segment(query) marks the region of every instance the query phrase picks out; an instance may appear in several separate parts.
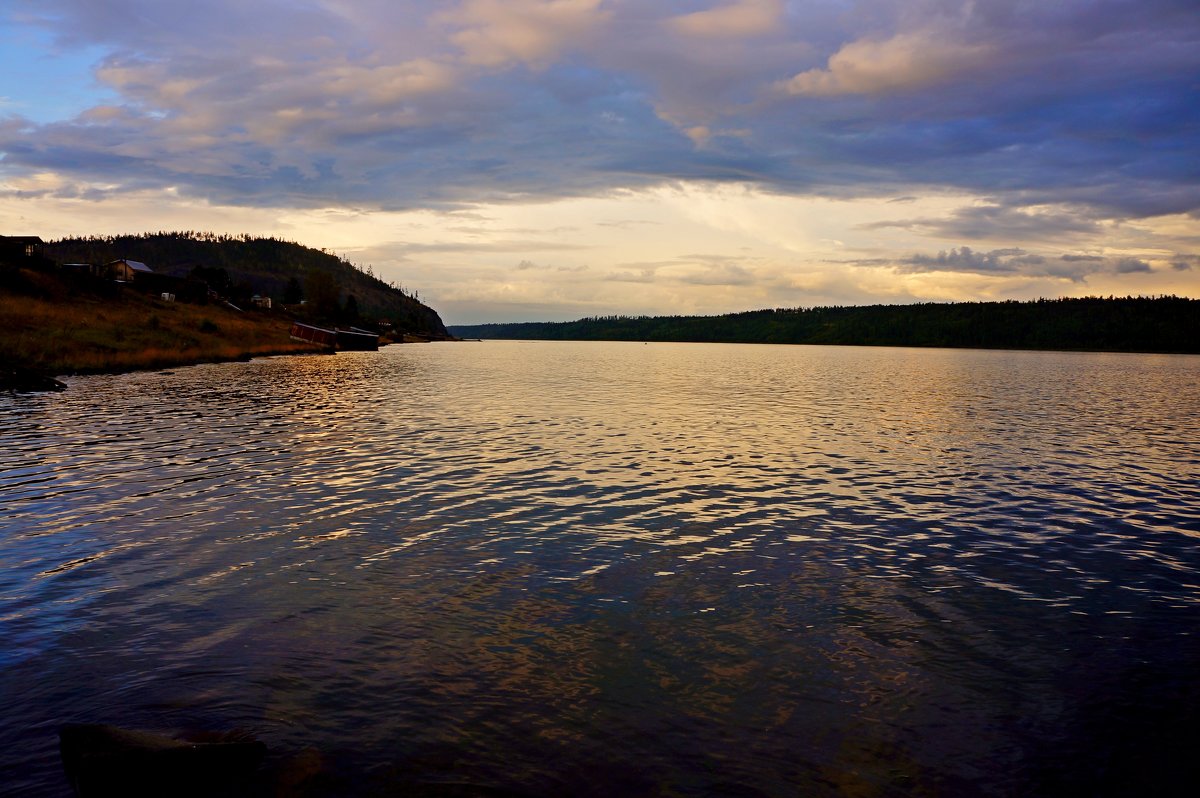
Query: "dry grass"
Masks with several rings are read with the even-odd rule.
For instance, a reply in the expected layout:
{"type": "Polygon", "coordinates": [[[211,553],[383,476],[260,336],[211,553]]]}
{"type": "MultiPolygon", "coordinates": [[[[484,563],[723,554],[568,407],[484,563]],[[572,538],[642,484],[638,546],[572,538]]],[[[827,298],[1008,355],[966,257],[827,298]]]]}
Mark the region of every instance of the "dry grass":
{"type": "Polygon", "coordinates": [[[53,374],[124,371],[161,368],[194,363],[243,359],[259,355],[318,351],[312,345],[293,341],[288,336],[290,321],[283,316],[254,312],[240,313],[222,306],[169,303],[126,290],[114,290],[111,296],[99,296],[71,290],[71,286],[40,275],[30,275],[19,293],[0,286],[0,361],[53,374]]]}

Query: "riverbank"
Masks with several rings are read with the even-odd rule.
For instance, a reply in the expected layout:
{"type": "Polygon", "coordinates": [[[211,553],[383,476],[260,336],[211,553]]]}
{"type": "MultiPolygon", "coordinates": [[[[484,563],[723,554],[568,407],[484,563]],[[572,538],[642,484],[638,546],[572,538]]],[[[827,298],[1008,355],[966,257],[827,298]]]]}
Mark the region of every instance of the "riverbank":
{"type": "Polygon", "coordinates": [[[1200,299],[1158,295],[1154,297],[1093,297],[1027,301],[933,303],[756,310],[719,316],[593,317],[570,322],[520,323],[451,326],[450,331],[461,338],[789,344],[1161,353],[1200,353],[1200,299]]]}
{"type": "Polygon", "coordinates": [[[8,274],[0,288],[0,379],[12,375],[0,388],[29,390],[29,378],[49,378],[73,374],[149,370],[208,362],[242,360],[257,356],[318,352],[322,348],[289,339],[290,319],[283,314],[253,311],[241,312],[215,302],[202,305],[167,301],[110,284],[101,291],[86,290],[54,275],[23,270],[8,274]]]}

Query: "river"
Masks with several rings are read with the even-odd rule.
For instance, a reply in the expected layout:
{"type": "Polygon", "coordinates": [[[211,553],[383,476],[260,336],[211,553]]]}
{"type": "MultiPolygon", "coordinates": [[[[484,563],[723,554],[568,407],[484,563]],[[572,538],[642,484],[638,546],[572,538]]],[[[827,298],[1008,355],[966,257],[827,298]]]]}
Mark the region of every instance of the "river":
{"type": "Polygon", "coordinates": [[[274,358],[123,375],[71,377],[67,393],[0,396],[0,793],[28,796],[67,796],[55,732],[70,720],[163,731],[240,729],[267,743],[269,756],[249,793],[311,796],[500,793],[530,796],[955,796],[1168,794],[1180,778],[1197,776],[1200,652],[1200,356],[790,346],[491,341],[385,347],[381,352],[274,358]]]}

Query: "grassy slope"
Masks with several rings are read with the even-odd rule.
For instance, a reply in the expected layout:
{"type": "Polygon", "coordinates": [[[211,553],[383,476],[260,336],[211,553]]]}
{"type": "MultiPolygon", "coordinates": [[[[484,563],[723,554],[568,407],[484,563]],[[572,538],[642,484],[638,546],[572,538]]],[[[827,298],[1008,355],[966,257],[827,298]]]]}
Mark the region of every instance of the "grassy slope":
{"type": "Polygon", "coordinates": [[[122,371],[238,359],[259,355],[316,351],[312,345],[292,341],[287,334],[291,322],[282,315],[246,312],[242,314],[219,305],[195,305],[165,302],[118,287],[107,287],[102,291],[91,291],[51,274],[23,270],[6,274],[0,289],[0,363],[55,374],[122,371]]]}
{"type": "Polygon", "coordinates": [[[106,263],[120,257],[142,261],[159,273],[182,277],[198,266],[225,269],[233,283],[240,283],[278,303],[284,300],[289,279],[295,278],[306,292],[313,273],[328,274],[337,285],[340,302],[352,294],[365,321],[389,320],[400,330],[436,337],[446,337],[447,332],[437,312],[402,290],[360,270],[336,255],[278,239],[226,236],[198,233],[165,232],[107,238],[69,239],[47,243],[46,255],[59,262],[106,263]]]}

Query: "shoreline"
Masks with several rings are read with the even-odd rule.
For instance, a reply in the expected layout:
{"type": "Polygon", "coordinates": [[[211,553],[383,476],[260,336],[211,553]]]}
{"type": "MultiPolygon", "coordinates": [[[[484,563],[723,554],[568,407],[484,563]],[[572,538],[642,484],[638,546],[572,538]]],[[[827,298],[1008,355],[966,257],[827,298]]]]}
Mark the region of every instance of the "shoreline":
{"type": "Polygon", "coordinates": [[[212,302],[201,304],[167,300],[115,285],[104,285],[100,291],[53,275],[25,270],[8,275],[7,285],[0,285],[0,315],[6,322],[0,329],[0,390],[25,392],[63,390],[61,378],[74,375],[147,371],[205,363],[243,361],[257,356],[320,353],[323,347],[290,339],[291,314],[254,310],[240,311],[212,302]]]}
{"type": "MultiPolygon", "coordinates": [[[[214,302],[199,304],[166,300],[117,286],[108,286],[103,293],[78,290],[76,286],[48,275],[25,272],[24,291],[3,290],[8,286],[0,285],[0,316],[7,322],[0,329],[0,392],[27,393],[65,390],[64,378],[78,375],[113,374],[152,371],[211,363],[244,362],[257,357],[333,354],[325,345],[293,339],[290,335],[294,314],[278,310],[239,310],[214,302]]],[[[381,337],[381,345],[458,339],[426,334],[403,332],[381,337]]]]}
{"type": "Polygon", "coordinates": [[[60,392],[68,387],[62,380],[70,377],[160,371],[201,365],[249,361],[260,357],[332,355],[332,351],[322,348],[297,349],[276,349],[257,351],[248,351],[238,354],[219,354],[189,358],[178,358],[157,360],[140,364],[99,366],[65,371],[46,370],[19,365],[7,364],[0,365],[0,390],[15,393],[60,392]]]}

